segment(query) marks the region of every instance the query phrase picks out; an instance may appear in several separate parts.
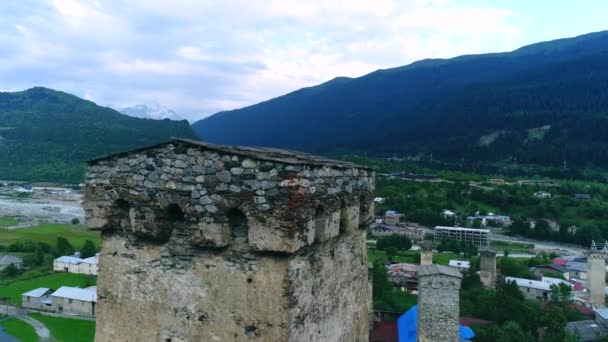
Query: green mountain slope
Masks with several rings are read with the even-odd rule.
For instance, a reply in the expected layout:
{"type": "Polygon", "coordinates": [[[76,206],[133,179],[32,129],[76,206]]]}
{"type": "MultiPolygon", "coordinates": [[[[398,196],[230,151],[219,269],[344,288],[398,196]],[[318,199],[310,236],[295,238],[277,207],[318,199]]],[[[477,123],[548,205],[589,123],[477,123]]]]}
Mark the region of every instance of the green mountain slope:
{"type": "Polygon", "coordinates": [[[450,59],[423,60],[403,67],[377,71],[358,78],[338,78],[317,86],[303,89],[245,108],[218,113],[192,125],[196,132],[210,142],[292,148],[321,153],[348,151],[427,158],[458,162],[517,160],[526,163],[561,165],[565,159],[569,165],[608,167],[608,42],[608,30],[572,38],[534,44],[510,52],[463,56],[450,59]]]}
{"type": "Polygon", "coordinates": [[[9,93],[0,93],[0,179],[73,182],[82,181],[85,160],[109,153],[157,143],[166,140],[172,136],[194,138],[194,134],[186,121],[150,120],[129,117],[109,108],[99,106],[94,103],[69,94],[45,88],[37,87],[25,91],[9,93]]]}

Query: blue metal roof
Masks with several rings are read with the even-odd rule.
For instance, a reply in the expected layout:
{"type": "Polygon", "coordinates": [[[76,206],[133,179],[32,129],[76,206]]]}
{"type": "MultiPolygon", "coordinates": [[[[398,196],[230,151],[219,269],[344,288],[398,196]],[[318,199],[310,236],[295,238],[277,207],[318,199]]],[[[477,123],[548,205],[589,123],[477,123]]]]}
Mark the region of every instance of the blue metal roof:
{"type": "MultiPolygon", "coordinates": [[[[418,313],[417,304],[401,316],[399,318],[397,322],[399,342],[417,342],[417,317],[418,313]]],[[[470,327],[460,325],[460,338],[465,340],[473,338],[475,335],[473,331],[470,327]]]]}

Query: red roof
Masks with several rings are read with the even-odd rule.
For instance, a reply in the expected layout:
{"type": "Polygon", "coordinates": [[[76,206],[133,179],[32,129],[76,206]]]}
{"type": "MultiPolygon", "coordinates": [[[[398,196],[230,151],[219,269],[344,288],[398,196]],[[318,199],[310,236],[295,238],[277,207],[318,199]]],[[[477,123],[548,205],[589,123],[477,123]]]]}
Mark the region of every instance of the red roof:
{"type": "Polygon", "coordinates": [[[553,259],[552,262],[554,264],[562,266],[566,265],[567,261],[563,259],[558,257],[558,258],[553,259]]]}
{"type": "Polygon", "coordinates": [[[398,342],[398,330],[396,321],[382,321],[378,322],[375,322],[373,329],[370,334],[369,342],[398,342]]]}
{"type": "Polygon", "coordinates": [[[593,309],[579,304],[571,303],[567,305],[569,306],[569,307],[576,310],[580,313],[584,315],[590,316],[594,316],[595,313],[594,313],[593,309]]]}
{"type": "Polygon", "coordinates": [[[460,325],[469,326],[469,327],[473,325],[485,325],[490,324],[493,322],[491,321],[477,318],[461,316],[460,319],[460,325]]]}

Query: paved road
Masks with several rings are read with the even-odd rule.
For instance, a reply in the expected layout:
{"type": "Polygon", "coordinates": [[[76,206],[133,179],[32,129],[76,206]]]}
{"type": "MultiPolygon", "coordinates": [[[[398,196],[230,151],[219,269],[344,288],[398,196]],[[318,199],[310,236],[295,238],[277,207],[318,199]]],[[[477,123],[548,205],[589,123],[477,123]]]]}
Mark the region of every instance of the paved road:
{"type": "MultiPolygon", "coordinates": [[[[509,242],[525,243],[534,244],[535,248],[548,250],[553,249],[559,249],[565,252],[570,255],[583,255],[587,249],[577,245],[563,243],[550,241],[542,241],[533,239],[518,237],[513,237],[502,234],[492,231],[490,238],[491,241],[509,242]]],[[[428,228],[423,228],[426,234],[433,234],[435,230],[428,228]]]]}

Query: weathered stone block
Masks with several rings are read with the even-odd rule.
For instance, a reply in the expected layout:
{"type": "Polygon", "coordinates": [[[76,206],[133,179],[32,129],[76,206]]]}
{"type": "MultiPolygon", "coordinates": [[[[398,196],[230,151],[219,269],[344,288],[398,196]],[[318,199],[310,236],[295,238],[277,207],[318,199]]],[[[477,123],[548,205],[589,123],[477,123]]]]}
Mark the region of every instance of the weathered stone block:
{"type": "Polygon", "coordinates": [[[231,236],[230,228],[227,224],[209,223],[199,223],[198,225],[190,229],[190,235],[193,243],[201,246],[220,247],[224,247],[230,244],[231,236]]]}

